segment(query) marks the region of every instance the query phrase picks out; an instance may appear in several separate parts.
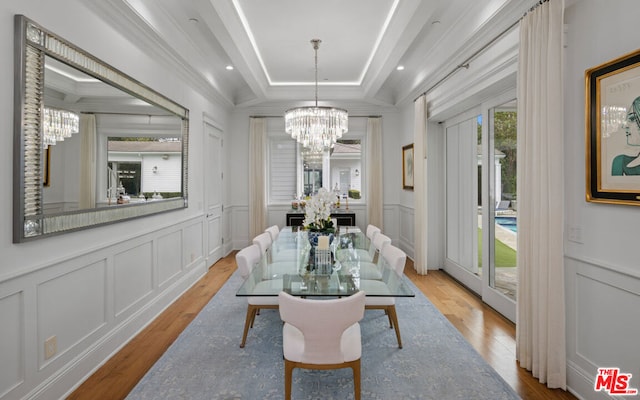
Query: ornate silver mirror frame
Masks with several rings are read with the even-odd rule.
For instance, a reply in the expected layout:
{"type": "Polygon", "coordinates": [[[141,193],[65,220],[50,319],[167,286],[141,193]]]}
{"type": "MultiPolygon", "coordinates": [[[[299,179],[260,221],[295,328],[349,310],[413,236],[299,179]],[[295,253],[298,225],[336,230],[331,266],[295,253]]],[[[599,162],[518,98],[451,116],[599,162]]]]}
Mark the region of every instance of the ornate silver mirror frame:
{"type": "Polygon", "coordinates": [[[62,233],[183,208],[187,207],[188,157],[188,110],[54,34],[22,15],[15,15],[14,159],[14,217],[13,242],[17,243],[62,233]],[[49,214],[43,213],[43,138],[42,134],[43,120],[45,55],[52,57],[89,75],[181,118],[182,122],[182,169],[181,196],[139,204],[135,203],[49,214]]]}

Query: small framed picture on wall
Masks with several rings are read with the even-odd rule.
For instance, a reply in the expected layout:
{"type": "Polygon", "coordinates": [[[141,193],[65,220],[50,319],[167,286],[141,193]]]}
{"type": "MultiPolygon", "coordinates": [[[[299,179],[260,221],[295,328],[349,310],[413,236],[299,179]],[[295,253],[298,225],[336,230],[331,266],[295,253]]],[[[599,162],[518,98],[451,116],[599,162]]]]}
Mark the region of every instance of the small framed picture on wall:
{"type": "Polygon", "coordinates": [[[407,145],[403,146],[402,153],[402,175],[403,189],[408,190],[414,190],[414,168],[413,170],[414,162],[414,143],[407,145]]]}

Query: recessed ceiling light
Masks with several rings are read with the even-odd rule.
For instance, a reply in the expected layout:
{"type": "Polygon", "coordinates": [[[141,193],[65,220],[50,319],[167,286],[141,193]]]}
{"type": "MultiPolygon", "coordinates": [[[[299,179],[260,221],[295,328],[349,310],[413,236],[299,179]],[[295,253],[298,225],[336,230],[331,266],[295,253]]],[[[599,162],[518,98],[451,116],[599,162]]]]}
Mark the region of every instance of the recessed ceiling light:
{"type": "Polygon", "coordinates": [[[399,71],[401,71],[405,69],[406,68],[402,65],[399,65],[395,68],[399,71]]]}
{"type": "Polygon", "coordinates": [[[228,65],[225,67],[227,71],[228,69],[229,71],[234,70],[234,67],[232,65],[228,65]]]}

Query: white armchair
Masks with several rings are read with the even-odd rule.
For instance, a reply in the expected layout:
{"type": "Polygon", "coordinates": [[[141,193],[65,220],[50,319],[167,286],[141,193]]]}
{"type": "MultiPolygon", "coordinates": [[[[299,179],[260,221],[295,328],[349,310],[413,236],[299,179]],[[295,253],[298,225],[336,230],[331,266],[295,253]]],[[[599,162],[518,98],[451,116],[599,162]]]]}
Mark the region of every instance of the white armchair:
{"type": "MultiPolygon", "coordinates": [[[[253,326],[254,320],[260,309],[278,309],[278,298],[274,296],[252,296],[247,298],[248,305],[243,335],[240,347],[244,348],[249,328],[253,326]]],[[[260,246],[253,244],[241,250],[236,255],[236,262],[241,276],[246,279],[256,279],[252,274],[253,267],[259,262],[262,256],[260,246]]],[[[269,284],[268,280],[255,283],[258,285],[269,284]]]]}
{"type": "Polygon", "coordinates": [[[359,322],[364,315],[365,293],[360,291],[351,296],[337,299],[325,300],[312,300],[295,297],[283,292],[279,293],[280,311],[281,318],[285,323],[283,327],[283,349],[285,368],[285,400],[291,400],[292,373],[294,368],[315,369],[325,370],[329,369],[352,368],[354,379],[354,387],[355,399],[359,400],[361,395],[360,382],[361,335],[359,322]]]}
{"type": "Polygon", "coordinates": [[[261,254],[265,254],[269,249],[271,246],[272,242],[270,234],[267,232],[263,232],[255,237],[252,242],[253,244],[258,246],[261,252],[261,254]]]}
{"type": "Polygon", "coordinates": [[[263,253],[269,252],[269,259],[274,262],[277,261],[292,261],[299,257],[295,248],[282,248],[277,241],[277,239],[280,234],[278,227],[274,225],[274,226],[268,228],[262,233],[257,236],[253,239],[253,243],[258,245],[263,253]]]}
{"type": "Polygon", "coordinates": [[[280,232],[279,228],[277,225],[273,225],[265,229],[265,232],[269,233],[270,236],[273,243],[276,240],[280,232]]]}
{"type": "MultiPolygon", "coordinates": [[[[389,318],[390,328],[395,328],[396,335],[399,348],[403,348],[395,305],[395,297],[376,297],[370,296],[366,298],[365,309],[383,309],[389,318]]],[[[402,278],[407,256],[401,249],[389,244],[382,251],[382,256],[385,261],[387,270],[382,274],[396,274],[402,278]]],[[[362,280],[360,290],[369,291],[377,293],[384,292],[386,286],[383,281],[373,280],[362,280]]]]}

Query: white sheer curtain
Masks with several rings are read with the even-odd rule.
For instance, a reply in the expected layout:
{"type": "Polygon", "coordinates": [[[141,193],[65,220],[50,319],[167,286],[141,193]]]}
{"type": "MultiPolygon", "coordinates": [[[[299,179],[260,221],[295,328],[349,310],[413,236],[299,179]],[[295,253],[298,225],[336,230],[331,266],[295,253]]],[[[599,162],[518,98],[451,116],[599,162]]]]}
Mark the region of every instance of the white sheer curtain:
{"type": "Polygon", "coordinates": [[[427,274],[427,208],[426,185],[426,148],[427,126],[427,106],[426,95],[422,95],[414,102],[414,165],[413,169],[414,173],[414,269],[420,274],[427,274]]]}
{"type": "Polygon", "coordinates": [[[367,185],[367,193],[366,197],[367,203],[367,207],[368,223],[383,229],[383,192],[382,169],[382,119],[379,117],[369,117],[367,123],[366,157],[367,169],[367,185]]]}
{"type": "Polygon", "coordinates": [[[250,117],[249,148],[249,205],[249,238],[252,239],[259,234],[263,232],[266,227],[266,149],[267,142],[266,135],[266,119],[262,118],[250,117]]]}
{"type": "Polygon", "coordinates": [[[96,119],[94,114],[80,114],[80,130],[81,140],[79,196],[79,208],[83,209],[90,208],[94,208],[96,204],[96,119]]]}
{"type": "Polygon", "coordinates": [[[518,175],[517,179],[518,217],[518,272],[516,352],[521,366],[531,371],[534,376],[551,388],[566,388],[565,311],[563,241],[563,176],[563,99],[562,66],[563,0],[550,0],[527,14],[521,21],[518,78],[518,175]]]}

